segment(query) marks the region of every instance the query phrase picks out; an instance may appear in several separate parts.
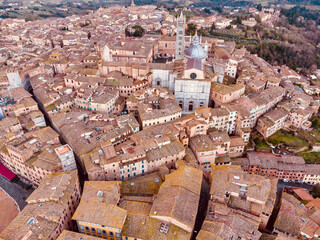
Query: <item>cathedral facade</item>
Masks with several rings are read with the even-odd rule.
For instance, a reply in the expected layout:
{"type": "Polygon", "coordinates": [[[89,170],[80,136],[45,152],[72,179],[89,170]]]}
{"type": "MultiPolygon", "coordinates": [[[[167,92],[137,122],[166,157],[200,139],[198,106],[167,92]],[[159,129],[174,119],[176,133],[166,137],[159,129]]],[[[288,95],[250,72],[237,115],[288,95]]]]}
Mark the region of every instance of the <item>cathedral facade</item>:
{"type": "Polygon", "coordinates": [[[201,38],[197,37],[197,32],[186,50],[185,47],[185,18],[182,13],[177,20],[176,51],[176,55],[173,63],[167,63],[165,67],[153,68],[153,85],[161,85],[164,87],[168,87],[175,95],[175,99],[179,104],[182,109],[182,113],[185,114],[193,113],[195,109],[201,106],[208,106],[209,102],[211,84],[211,80],[205,77],[204,68],[207,56],[208,47],[206,43],[205,48],[201,47],[201,38]]]}
{"type": "Polygon", "coordinates": [[[197,107],[204,106],[208,106],[210,93],[211,84],[211,80],[205,77],[204,68],[205,59],[207,58],[207,54],[200,44],[197,34],[193,37],[192,42],[188,48],[184,52],[184,71],[181,77],[177,77],[175,81],[175,91],[174,89],[176,103],[178,102],[183,111],[183,114],[193,113],[197,107]]]}

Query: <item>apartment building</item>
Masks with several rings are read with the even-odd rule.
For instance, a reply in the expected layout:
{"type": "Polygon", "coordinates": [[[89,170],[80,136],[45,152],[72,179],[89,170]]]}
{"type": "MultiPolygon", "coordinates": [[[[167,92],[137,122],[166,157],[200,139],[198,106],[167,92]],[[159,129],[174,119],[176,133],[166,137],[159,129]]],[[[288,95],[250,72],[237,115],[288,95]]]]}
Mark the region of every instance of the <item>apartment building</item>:
{"type": "Polygon", "coordinates": [[[209,129],[214,128],[221,131],[225,131],[228,129],[229,123],[232,117],[230,112],[225,108],[209,108],[204,106],[200,106],[202,107],[196,108],[194,115],[199,119],[203,118],[204,120],[207,124],[209,129]]]}
{"type": "MultiPolygon", "coordinates": [[[[0,152],[0,156],[2,161],[7,167],[25,180],[35,185],[39,185],[43,177],[48,174],[64,171],[62,166],[62,162],[55,150],[61,147],[58,134],[54,130],[49,127],[41,128],[41,129],[25,133],[17,133],[10,143],[3,142],[1,151],[0,152]]],[[[74,159],[70,159],[70,164],[75,166],[74,159]]]]}
{"type": "Polygon", "coordinates": [[[45,176],[38,187],[26,200],[28,204],[8,226],[1,232],[0,237],[2,239],[45,239],[54,240],[58,238],[62,231],[69,229],[74,229],[73,223],[71,222],[71,218],[80,201],[80,186],[78,178],[77,170],[66,173],[56,173],[45,176]]]}
{"type": "Polygon", "coordinates": [[[209,127],[207,123],[205,121],[196,119],[188,119],[190,120],[185,123],[186,134],[190,137],[193,137],[197,135],[204,135],[206,134],[209,127]]]}
{"type": "Polygon", "coordinates": [[[293,110],[289,113],[288,120],[288,122],[293,126],[300,129],[311,117],[313,114],[312,110],[308,109],[304,109],[296,108],[295,109],[291,109],[293,110]]]}
{"type": "Polygon", "coordinates": [[[3,104],[1,107],[2,112],[3,116],[19,117],[20,116],[30,113],[30,112],[39,110],[39,109],[36,102],[32,99],[31,94],[26,91],[23,87],[18,87],[16,88],[12,88],[6,92],[2,92],[2,98],[8,98],[12,101],[11,104],[3,104]]]}
{"type": "Polygon", "coordinates": [[[120,202],[120,182],[112,181],[87,181],[84,186],[81,201],[72,218],[77,224],[79,232],[88,235],[94,236],[111,240],[111,239],[118,240],[122,239],[121,236],[121,231],[127,216],[127,211],[117,206],[120,202]]]}
{"type": "Polygon", "coordinates": [[[224,165],[216,166],[212,166],[211,179],[210,198],[213,203],[219,203],[224,204],[230,208],[239,210],[245,212],[247,217],[250,219],[255,220],[259,217],[259,228],[264,229],[268,222],[276,199],[277,179],[273,180],[257,175],[250,175],[243,171],[240,166],[228,166],[224,165]]]}
{"type": "Polygon", "coordinates": [[[153,56],[158,54],[157,53],[157,49],[156,47],[156,52],[154,52],[154,47],[152,44],[136,40],[133,40],[129,41],[123,42],[120,44],[121,45],[117,44],[108,43],[104,46],[102,54],[102,60],[105,61],[117,62],[140,63],[146,63],[151,62],[153,56]]]}
{"type": "Polygon", "coordinates": [[[319,183],[319,176],[320,174],[318,165],[312,164],[306,164],[303,158],[298,156],[280,155],[275,155],[271,153],[253,152],[247,152],[247,159],[243,159],[243,161],[233,163],[241,165],[243,170],[247,172],[252,174],[256,174],[270,178],[276,178],[289,181],[296,182],[304,182],[310,184],[314,184],[319,183]]]}
{"type": "Polygon", "coordinates": [[[72,218],[77,224],[79,232],[84,233],[83,240],[87,236],[93,236],[105,239],[113,240],[122,239],[128,240],[139,239],[161,239],[161,240],[178,238],[183,239],[190,239],[193,230],[198,209],[202,178],[202,171],[183,165],[173,172],[168,175],[168,169],[164,167],[160,171],[123,182],[115,181],[89,181],[85,182],[82,196],[80,204],[72,218]],[[166,207],[162,206],[165,202],[166,207]]]}
{"type": "Polygon", "coordinates": [[[258,119],[256,130],[259,132],[266,138],[267,138],[275,133],[283,127],[289,115],[289,113],[285,110],[281,108],[277,108],[270,111],[258,119]]]}
{"type": "Polygon", "coordinates": [[[88,235],[84,235],[84,234],[67,230],[63,230],[62,232],[57,239],[58,240],[71,240],[69,239],[76,240],[101,240],[101,238],[96,237],[88,235]]]}
{"type": "Polygon", "coordinates": [[[281,236],[290,237],[290,239],[295,239],[299,238],[304,239],[309,239],[318,238],[318,233],[320,226],[319,215],[320,217],[320,211],[318,207],[309,208],[310,203],[304,205],[296,198],[294,196],[287,193],[283,193],[281,199],[279,212],[276,219],[274,226],[273,235],[281,236]]]}
{"type": "Polygon", "coordinates": [[[210,102],[214,102],[214,107],[219,107],[223,104],[229,103],[239,98],[245,91],[245,87],[243,84],[237,83],[234,85],[226,85],[219,83],[212,83],[211,86],[210,98],[210,102]]]}
{"type": "Polygon", "coordinates": [[[243,140],[241,136],[230,136],[230,145],[229,156],[232,157],[238,157],[243,155],[246,144],[247,145],[243,140]]]}
{"type": "Polygon", "coordinates": [[[217,155],[219,156],[223,156],[229,153],[230,149],[230,138],[227,132],[226,131],[222,131],[214,130],[216,131],[212,131],[208,132],[209,137],[216,147],[217,149],[217,155]]]}
{"type": "Polygon", "coordinates": [[[245,238],[249,238],[253,240],[259,240],[262,234],[258,231],[259,225],[259,217],[254,218],[250,218],[244,215],[238,210],[230,208],[225,205],[220,203],[216,203],[209,201],[206,217],[200,230],[195,240],[203,240],[225,238],[223,239],[245,238]]]}
{"type": "Polygon", "coordinates": [[[77,169],[75,157],[71,148],[67,143],[66,145],[64,145],[55,149],[55,153],[56,153],[60,160],[62,165],[63,171],[71,171],[77,169]]]}
{"type": "Polygon", "coordinates": [[[204,172],[211,172],[211,164],[215,164],[215,160],[217,153],[217,148],[208,135],[198,135],[191,138],[190,137],[189,145],[192,150],[198,161],[200,166],[202,166],[204,172]]]}
{"type": "Polygon", "coordinates": [[[129,98],[127,97],[133,96],[133,94],[137,91],[147,88],[149,86],[149,82],[146,80],[139,80],[135,81],[130,77],[124,75],[120,72],[113,72],[109,74],[108,73],[105,83],[106,86],[110,87],[114,87],[119,91],[119,95],[122,97],[129,98]],[[109,76],[113,73],[115,73],[121,76],[113,76],[115,75],[109,76]]]}
{"type": "Polygon", "coordinates": [[[77,108],[87,109],[87,110],[99,112],[104,112],[110,114],[114,112],[115,110],[115,103],[119,96],[119,91],[117,91],[113,89],[109,89],[105,87],[98,87],[94,89],[87,88],[82,91],[81,90],[77,92],[77,95],[74,101],[77,108]]]}
{"type": "Polygon", "coordinates": [[[181,118],[182,110],[178,103],[175,102],[173,94],[167,89],[160,86],[155,86],[136,92],[133,96],[126,100],[127,107],[129,111],[137,115],[142,128],[146,128],[157,124],[161,124],[169,122],[181,118]]]}
{"type": "Polygon", "coordinates": [[[182,114],[182,110],[178,103],[177,103],[173,100],[164,99],[160,99],[158,107],[160,108],[155,108],[153,104],[153,106],[148,104],[143,104],[139,105],[138,110],[139,108],[138,113],[139,121],[141,122],[141,126],[144,128],[158,124],[161,124],[175,120],[180,118],[182,114]]]}
{"type": "Polygon", "coordinates": [[[178,141],[171,141],[167,136],[159,137],[152,137],[154,138],[142,142],[137,139],[135,135],[139,135],[144,132],[142,131],[131,136],[131,141],[124,142],[124,143],[115,147],[107,143],[98,148],[94,149],[93,153],[87,156],[84,163],[90,180],[123,180],[128,179],[156,171],[162,166],[166,166],[170,168],[173,168],[177,160],[183,159],[185,152],[184,146],[178,141]]]}

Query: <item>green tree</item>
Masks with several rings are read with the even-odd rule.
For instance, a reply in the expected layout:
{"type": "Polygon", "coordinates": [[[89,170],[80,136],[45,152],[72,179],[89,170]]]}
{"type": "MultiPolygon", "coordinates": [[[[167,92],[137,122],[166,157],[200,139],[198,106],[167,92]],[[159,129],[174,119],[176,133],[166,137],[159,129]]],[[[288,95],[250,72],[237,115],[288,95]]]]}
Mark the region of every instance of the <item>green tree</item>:
{"type": "Polygon", "coordinates": [[[312,123],[312,127],[315,129],[319,129],[320,127],[320,119],[318,118],[314,118],[316,119],[313,119],[312,123]]]}
{"type": "Polygon", "coordinates": [[[312,194],[314,198],[320,198],[320,184],[319,183],[317,184],[312,187],[311,194],[312,194]]]}
{"type": "Polygon", "coordinates": [[[139,25],[135,25],[131,28],[135,30],[133,34],[134,37],[142,37],[143,33],[144,33],[144,29],[139,25]]]}
{"type": "Polygon", "coordinates": [[[189,24],[188,25],[186,32],[187,35],[194,35],[196,31],[197,27],[198,26],[193,23],[191,23],[189,24]]]}
{"type": "Polygon", "coordinates": [[[212,9],[218,11],[216,12],[222,13],[223,11],[222,7],[218,7],[220,6],[216,7],[212,7],[212,9]]]}
{"type": "Polygon", "coordinates": [[[237,26],[238,25],[242,25],[242,21],[240,16],[237,16],[236,21],[237,26]]]}
{"type": "Polygon", "coordinates": [[[257,5],[257,11],[258,9],[261,13],[262,9],[262,5],[260,4],[257,5]]]}
{"type": "Polygon", "coordinates": [[[130,37],[131,36],[131,32],[127,29],[129,28],[127,26],[125,29],[125,35],[126,37],[130,37]]]}
{"type": "Polygon", "coordinates": [[[214,29],[215,31],[216,27],[214,23],[212,23],[212,25],[210,29],[210,33],[214,32],[213,31],[214,29]]]}
{"type": "Polygon", "coordinates": [[[261,19],[260,15],[255,15],[255,17],[254,17],[257,22],[257,23],[261,23],[261,19]]]}
{"type": "Polygon", "coordinates": [[[211,13],[210,9],[206,8],[204,10],[205,13],[210,14],[211,14],[211,13]]]}

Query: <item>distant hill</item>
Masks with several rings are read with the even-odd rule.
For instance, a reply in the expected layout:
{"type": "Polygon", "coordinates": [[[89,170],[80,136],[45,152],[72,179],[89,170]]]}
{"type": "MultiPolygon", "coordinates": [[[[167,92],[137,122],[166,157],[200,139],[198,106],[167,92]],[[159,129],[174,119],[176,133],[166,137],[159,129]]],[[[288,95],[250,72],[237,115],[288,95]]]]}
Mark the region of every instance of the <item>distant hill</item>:
{"type": "MultiPolygon", "coordinates": [[[[233,7],[241,6],[253,6],[259,4],[266,6],[271,4],[292,5],[302,5],[307,6],[312,5],[316,5],[320,6],[320,0],[284,0],[286,1],[280,0],[135,0],[136,5],[146,5],[150,4],[161,5],[184,6],[209,7],[235,6],[233,7]]],[[[10,3],[17,2],[22,2],[26,3],[30,2],[38,2],[52,4],[71,2],[72,3],[94,2],[95,4],[104,5],[116,4],[123,5],[129,5],[131,2],[131,0],[49,0],[37,0],[39,1],[31,0],[0,0],[0,4],[10,3]]]]}

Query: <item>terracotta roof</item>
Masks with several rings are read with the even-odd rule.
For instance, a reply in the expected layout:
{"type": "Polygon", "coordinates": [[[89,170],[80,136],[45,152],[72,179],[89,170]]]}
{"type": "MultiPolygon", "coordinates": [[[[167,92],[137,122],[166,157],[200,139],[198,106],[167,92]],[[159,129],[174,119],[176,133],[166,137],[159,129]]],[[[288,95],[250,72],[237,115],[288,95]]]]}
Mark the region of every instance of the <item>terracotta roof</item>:
{"type": "Polygon", "coordinates": [[[227,191],[233,196],[230,199],[230,204],[245,210],[250,211],[261,212],[264,206],[268,200],[271,189],[271,184],[270,179],[265,178],[261,176],[255,175],[248,175],[242,170],[240,166],[228,165],[211,165],[212,170],[211,175],[212,181],[211,185],[210,194],[217,197],[224,198],[227,191]],[[256,199],[251,201],[247,200],[243,200],[238,197],[241,191],[244,191],[245,191],[246,199],[256,199]],[[239,186],[246,186],[246,189],[244,190],[239,186]],[[260,204],[255,205],[255,202],[260,202],[260,204]]]}
{"type": "Polygon", "coordinates": [[[317,198],[313,200],[307,204],[306,205],[307,208],[318,207],[316,208],[320,209],[320,198],[317,198]]]}
{"type": "Polygon", "coordinates": [[[243,84],[239,83],[238,83],[234,85],[225,85],[220,83],[214,82],[216,83],[212,83],[211,88],[212,91],[217,92],[223,95],[224,95],[238,91],[242,89],[244,90],[245,86],[243,84]]]}
{"type": "Polygon", "coordinates": [[[160,219],[164,217],[173,219],[171,220],[181,222],[180,227],[183,228],[186,232],[191,232],[194,226],[197,213],[200,195],[199,195],[201,187],[202,177],[201,171],[186,166],[182,166],[172,174],[175,175],[167,177],[167,181],[160,188],[159,192],[156,197],[153,203],[150,213],[150,218],[160,219]]]}
{"type": "Polygon", "coordinates": [[[314,200],[314,199],[310,193],[306,190],[301,188],[293,188],[292,191],[302,200],[306,201],[310,201],[314,200]]]}

